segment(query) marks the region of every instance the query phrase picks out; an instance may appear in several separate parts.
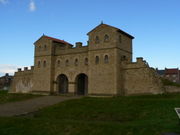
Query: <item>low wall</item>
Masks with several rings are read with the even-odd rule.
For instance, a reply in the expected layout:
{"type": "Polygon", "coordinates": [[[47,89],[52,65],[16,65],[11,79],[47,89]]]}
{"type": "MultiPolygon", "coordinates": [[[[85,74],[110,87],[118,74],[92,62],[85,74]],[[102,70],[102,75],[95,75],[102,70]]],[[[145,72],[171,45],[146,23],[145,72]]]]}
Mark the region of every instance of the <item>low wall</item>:
{"type": "Polygon", "coordinates": [[[142,58],[138,58],[137,61],[137,62],[126,64],[124,67],[124,89],[125,95],[129,95],[144,94],[156,94],[163,93],[163,85],[161,81],[159,76],[157,74],[153,68],[150,68],[146,62],[145,60],[144,62],[142,58]]]}
{"type": "Polygon", "coordinates": [[[165,92],[170,93],[180,93],[180,87],[172,86],[165,86],[165,92]]]}
{"type": "Polygon", "coordinates": [[[14,78],[11,86],[10,91],[12,93],[28,93],[32,91],[33,83],[33,69],[29,70],[28,70],[26,67],[24,71],[21,71],[20,68],[18,72],[15,72],[14,78]]]}

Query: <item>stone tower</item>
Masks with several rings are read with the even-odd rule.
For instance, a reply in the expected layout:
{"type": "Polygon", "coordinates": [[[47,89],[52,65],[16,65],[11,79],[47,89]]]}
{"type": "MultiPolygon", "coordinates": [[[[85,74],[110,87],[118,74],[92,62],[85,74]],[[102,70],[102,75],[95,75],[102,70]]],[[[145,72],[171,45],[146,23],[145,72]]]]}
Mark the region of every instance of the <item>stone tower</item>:
{"type": "Polygon", "coordinates": [[[132,40],[134,37],[128,34],[117,28],[110,26],[106,24],[101,24],[95,28],[88,33],[89,39],[89,49],[88,53],[90,61],[89,72],[89,76],[90,80],[91,80],[89,89],[93,92],[91,93],[96,93],[112,94],[112,95],[121,93],[121,74],[120,70],[121,66],[121,60],[126,60],[129,62],[133,61],[132,60],[132,40]],[[99,64],[95,63],[97,58],[98,60],[99,58],[99,64]],[[109,90],[111,90],[111,93],[110,92],[109,90]]]}

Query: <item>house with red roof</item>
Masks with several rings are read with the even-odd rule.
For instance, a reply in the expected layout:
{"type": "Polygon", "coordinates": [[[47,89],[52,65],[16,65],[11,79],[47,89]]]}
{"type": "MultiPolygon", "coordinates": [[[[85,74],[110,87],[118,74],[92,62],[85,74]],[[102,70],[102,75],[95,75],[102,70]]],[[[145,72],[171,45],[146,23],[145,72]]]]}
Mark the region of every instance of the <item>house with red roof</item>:
{"type": "Polygon", "coordinates": [[[176,83],[180,83],[180,72],[179,68],[165,68],[164,70],[160,70],[156,69],[157,73],[162,77],[176,83]]]}
{"type": "Polygon", "coordinates": [[[165,73],[164,77],[169,80],[176,83],[180,83],[180,72],[178,68],[168,68],[170,69],[166,68],[165,69],[165,73]]]}

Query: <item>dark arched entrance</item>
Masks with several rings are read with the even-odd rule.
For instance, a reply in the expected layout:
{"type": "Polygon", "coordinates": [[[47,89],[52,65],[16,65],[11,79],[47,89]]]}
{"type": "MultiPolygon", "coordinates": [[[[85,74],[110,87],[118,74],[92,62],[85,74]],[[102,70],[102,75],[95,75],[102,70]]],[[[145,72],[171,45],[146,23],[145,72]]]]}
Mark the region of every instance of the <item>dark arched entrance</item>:
{"type": "Polygon", "coordinates": [[[76,93],[79,95],[87,95],[88,91],[88,76],[84,74],[79,74],[76,78],[76,93]]]}
{"type": "Polygon", "coordinates": [[[57,86],[58,92],[62,94],[67,93],[68,93],[68,79],[66,75],[62,74],[58,76],[57,81],[57,86]]]}

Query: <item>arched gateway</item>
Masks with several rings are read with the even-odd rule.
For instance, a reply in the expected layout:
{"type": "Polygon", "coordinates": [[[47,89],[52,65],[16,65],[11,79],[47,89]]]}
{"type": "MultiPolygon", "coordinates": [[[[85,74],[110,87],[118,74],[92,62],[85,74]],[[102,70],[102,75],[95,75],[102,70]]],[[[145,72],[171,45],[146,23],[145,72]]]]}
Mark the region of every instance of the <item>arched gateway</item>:
{"type": "Polygon", "coordinates": [[[88,93],[88,76],[87,75],[82,73],[82,74],[77,75],[76,80],[76,93],[79,95],[87,95],[88,93]]]}
{"type": "Polygon", "coordinates": [[[60,94],[68,93],[68,79],[66,75],[62,74],[58,76],[57,79],[57,89],[60,94]]]}

